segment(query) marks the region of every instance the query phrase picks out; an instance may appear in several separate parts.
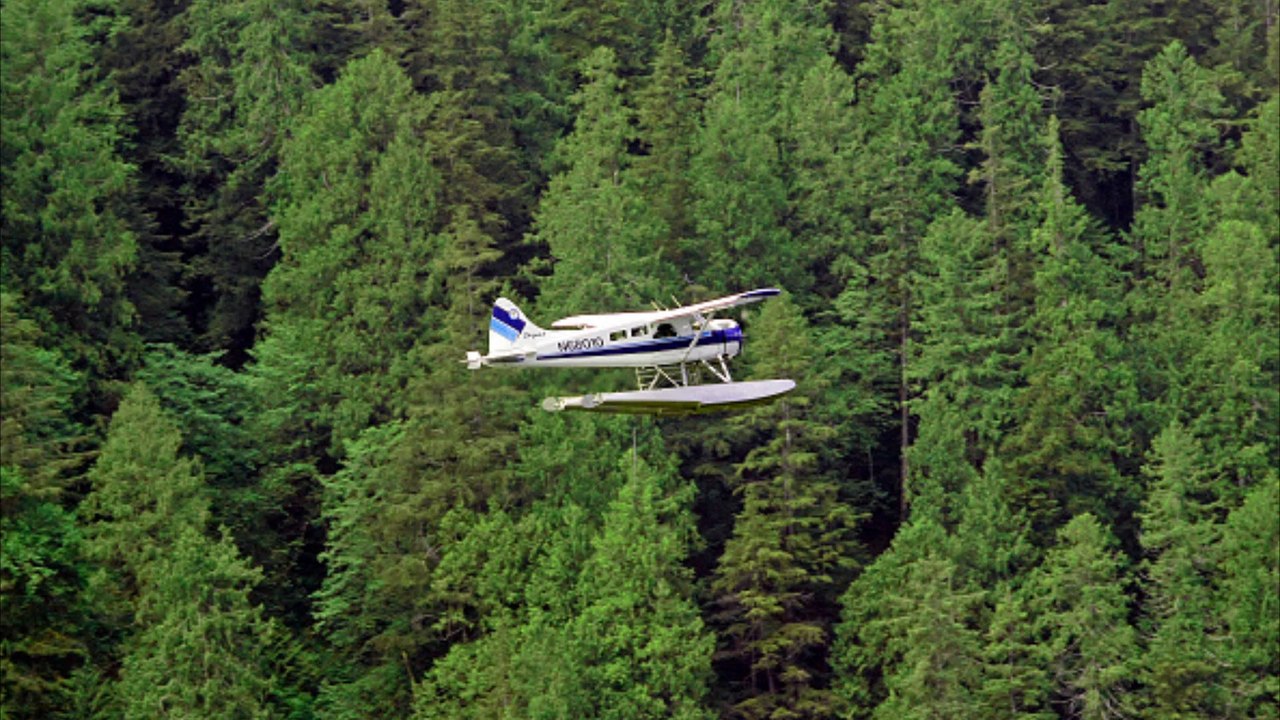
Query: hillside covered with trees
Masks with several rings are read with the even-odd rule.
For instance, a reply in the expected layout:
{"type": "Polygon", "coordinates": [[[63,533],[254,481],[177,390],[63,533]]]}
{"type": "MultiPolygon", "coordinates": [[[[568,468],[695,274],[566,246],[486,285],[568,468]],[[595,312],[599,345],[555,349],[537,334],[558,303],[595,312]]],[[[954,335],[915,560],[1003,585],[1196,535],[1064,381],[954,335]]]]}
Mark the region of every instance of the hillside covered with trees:
{"type": "Polygon", "coordinates": [[[1,0],[0,355],[0,718],[62,718],[1247,718],[1280,716],[1280,13],[1274,0],[388,0],[1,0]],[[484,348],[491,302],[506,294],[539,320],[705,299],[759,286],[786,293],[739,316],[750,339],[735,376],[796,379],[794,393],[751,411],[682,420],[544,413],[541,397],[629,387],[627,372],[467,372],[464,351],[484,348]]]}

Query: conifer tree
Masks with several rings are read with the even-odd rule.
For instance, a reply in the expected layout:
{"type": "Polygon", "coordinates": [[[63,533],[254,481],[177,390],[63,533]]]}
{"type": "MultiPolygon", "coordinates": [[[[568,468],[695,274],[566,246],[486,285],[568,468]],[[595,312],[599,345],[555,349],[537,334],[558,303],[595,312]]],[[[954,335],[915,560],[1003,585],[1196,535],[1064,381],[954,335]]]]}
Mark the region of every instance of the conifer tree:
{"type": "Polygon", "coordinates": [[[698,238],[689,255],[707,258],[703,274],[737,286],[780,285],[800,294],[812,286],[811,268],[822,268],[831,256],[830,246],[841,241],[839,211],[849,203],[838,182],[846,165],[829,152],[848,143],[847,122],[839,111],[851,98],[849,82],[827,53],[833,37],[824,17],[807,5],[786,0],[772,0],[757,4],[719,3],[715,12],[716,30],[710,51],[717,64],[691,168],[698,238]],[[787,241],[788,221],[795,209],[797,241],[787,241]],[[821,206],[825,199],[840,203],[831,208],[821,206]]]}
{"type": "Polygon", "coordinates": [[[1208,26],[1180,31],[1170,26],[1179,20],[1202,24],[1210,20],[1211,14],[1189,8],[1174,12],[1156,12],[1151,0],[1125,0],[1102,4],[1088,4],[1056,0],[1039,4],[1035,27],[1036,80],[1043,86],[1056,89],[1055,113],[1060,117],[1064,149],[1063,180],[1083,205],[1109,229],[1127,226],[1133,214],[1133,165],[1143,157],[1137,117],[1144,104],[1141,93],[1143,66],[1176,37],[1188,43],[1212,37],[1208,26]]]}
{"type": "MultiPolygon", "coordinates": [[[[488,717],[506,715],[550,717],[594,716],[611,710],[598,699],[609,688],[619,689],[610,679],[628,657],[648,689],[633,696],[611,694],[622,709],[648,708],[649,716],[698,707],[689,698],[702,696],[697,675],[707,673],[709,656],[697,663],[684,654],[669,656],[666,641],[648,644],[645,637],[662,636],[672,629],[695,645],[710,642],[692,614],[685,571],[674,565],[686,554],[692,531],[685,498],[664,463],[653,468],[642,458],[661,457],[655,432],[624,432],[631,424],[593,418],[542,414],[523,427],[517,476],[539,499],[509,514],[493,506],[483,515],[454,510],[442,522],[440,537],[450,538],[432,581],[432,593],[439,605],[437,628],[461,638],[428,671],[415,692],[418,718],[488,717]],[[605,604],[635,602],[626,617],[646,628],[659,617],[676,625],[633,634],[620,624],[616,636],[600,616],[605,604]],[[652,542],[633,542],[623,551],[602,529],[611,517],[633,528],[634,512],[653,513],[642,534],[652,542]],[[599,590],[596,586],[603,576],[635,582],[634,587],[670,588],[666,594],[599,590]],[[649,500],[628,494],[635,502],[620,503],[619,489],[629,483],[634,493],[654,493],[649,500]],[[601,664],[613,664],[607,675],[585,661],[587,651],[601,664]],[[635,571],[625,577],[610,569],[614,561],[635,571]],[[599,553],[603,546],[610,547],[608,562],[599,553]],[[677,554],[670,557],[656,551],[659,546],[677,554]],[[584,571],[590,561],[596,571],[584,571]]],[[[624,614],[609,616],[621,623],[624,614]]]]}
{"type": "MultiPolygon", "coordinates": [[[[4,209],[0,221],[0,283],[6,291],[22,294],[29,317],[47,331],[77,370],[85,370],[96,395],[98,383],[127,369],[137,348],[132,329],[134,308],[126,296],[125,275],[133,269],[138,252],[136,234],[127,221],[124,202],[129,198],[134,168],[122,160],[117,148],[126,134],[114,89],[94,74],[91,35],[104,29],[96,26],[86,4],[77,0],[34,2],[16,0],[5,4],[0,70],[0,116],[3,120],[0,184],[4,209]]],[[[105,399],[92,396],[95,405],[105,399]]]]}
{"type": "Polygon", "coordinates": [[[1222,478],[1221,494],[1237,502],[1243,488],[1266,479],[1280,456],[1280,439],[1275,431],[1280,418],[1280,278],[1274,271],[1280,258],[1274,237],[1269,243],[1256,223],[1226,219],[1198,242],[1204,265],[1204,290],[1196,303],[1207,326],[1189,365],[1193,373],[1187,403],[1195,414],[1189,426],[1204,444],[1204,449],[1213,470],[1222,478]]]}
{"type": "MultiPolygon", "coordinates": [[[[85,553],[99,565],[91,583],[93,607],[110,632],[121,633],[134,623],[140,629],[124,638],[120,680],[115,691],[126,717],[148,717],[157,714],[266,716],[267,691],[276,689],[269,680],[272,632],[259,607],[251,606],[247,595],[262,575],[245,564],[224,528],[222,540],[215,542],[204,535],[210,514],[199,461],[179,455],[182,434],[144,384],[135,385],[113,417],[103,449],[89,476],[94,487],[80,510],[89,521],[85,553]]],[[[94,658],[95,664],[108,669],[108,658],[94,658]]]]}
{"type": "Polygon", "coordinates": [[[86,571],[81,556],[82,530],[67,503],[82,475],[89,432],[74,420],[74,396],[83,389],[83,374],[72,371],[61,351],[43,347],[44,332],[24,314],[19,296],[0,290],[0,499],[0,655],[0,696],[15,717],[38,717],[68,706],[66,681],[87,648],[78,636],[84,616],[78,594],[83,588],[86,571]]]}
{"type": "MultiPolygon", "coordinates": [[[[925,515],[901,527],[888,548],[871,562],[849,586],[840,599],[841,611],[840,623],[836,628],[831,663],[836,672],[835,693],[843,704],[843,711],[848,717],[867,718],[889,697],[888,678],[897,676],[901,685],[913,668],[902,668],[902,659],[909,648],[901,617],[911,611],[914,598],[920,597],[922,588],[916,585],[913,597],[899,598],[899,592],[907,585],[914,565],[927,557],[938,558],[937,550],[946,544],[946,531],[932,518],[925,515]]],[[[929,578],[917,574],[918,581],[930,582],[929,578]]],[[[917,648],[917,658],[929,650],[917,648]]]]}
{"type": "Polygon", "coordinates": [[[1138,115],[1149,157],[1140,170],[1138,188],[1146,201],[1136,214],[1135,229],[1148,257],[1149,269],[1155,279],[1171,292],[1188,289],[1194,256],[1194,240],[1206,232],[1212,221],[1204,202],[1207,179],[1202,157],[1216,137],[1213,120],[1221,111],[1222,99],[1211,72],[1200,67],[1181,44],[1175,41],[1167,46],[1143,71],[1142,97],[1153,105],[1138,115]]]}
{"type": "Polygon", "coordinates": [[[1093,515],[1085,513],[1072,518],[1057,534],[1057,544],[1050,548],[1042,565],[1031,573],[1020,591],[1036,643],[1044,645],[1051,684],[1050,703],[1064,709],[1069,716],[1084,718],[1119,718],[1133,713],[1132,691],[1137,650],[1136,634],[1127,619],[1129,611],[1125,588],[1127,577],[1123,556],[1114,548],[1114,537],[1093,515]]]}
{"type": "Polygon", "coordinates": [[[586,60],[582,70],[587,81],[573,99],[579,108],[573,132],[558,145],[556,153],[566,168],[552,179],[535,216],[536,231],[531,240],[547,245],[553,264],[552,273],[542,284],[542,311],[551,314],[576,312],[584,306],[613,311],[665,296],[659,250],[666,227],[646,210],[630,169],[628,146],[634,135],[631,109],[625,105],[613,51],[601,47],[586,60]]]}
{"type": "Polygon", "coordinates": [[[93,488],[80,510],[90,522],[86,551],[91,559],[114,570],[127,588],[140,571],[172,547],[185,527],[203,531],[209,519],[208,504],[199,460],[179,455],[182,438],[177,426],[164,412],[155,396],[145,385],[138,383],[130,391],[113,416],[106,441],[89,475],[93,488]]]}
{"type": "Polygon", "coordinates": [[[1222,714],[1224,698],[1212,647],[1221,631],[1217,611],[1213,604],[1218,527],[1212,512],[1215,499],[1204,464],[1204,449],[1182,425],[1174,422],[1153,441],[1151,464],[1145,469],[1153,482],[1140,516],[1142,523],[1140,539],[1149,556],[1146,610],[1153,629],[1144,655],[1145,683],[1151,690],[1151,717],[1194,717],[1222,714]]]}
{"type": "MultiPolygon", "coordinates": [[[[845,315],[859,318],[879,354],[892,356],[896,370],[891,383],[897,406],[898,483],[907,483],[910,436],[909,402],[911,393],[908,373],[917,303],[909,273],[918,264],[919,244],[931,219],[945,214],[960,169],[944,150],[958,141],[958,117],[949,85],[953,71],[957,29],[947,24],[945,13],[923,5],[909,4],[878,17],[860,74],[871,91],[858,105],[858,126],[865,129],[854,158],[855,186],[869,209],[869,227],[853,247],[854,267],[842,298],[845,315]]],[[[905,519],[905,492],[898,513],[905,519]]]]}
{"type": "Polygon", "coordinates": [[[79,556],[82,532],[75,522],[74,514],[64,509],[58,501],[37,493],[19,465],[0,465],[0,494],[4,501],[0,517],[0,628],[0,692],[6,712],[17,718],[48,716],[67,706],[66,679],[82,661],[86,648],[78,636],[83,618],[77,596],[83,586],[85,570],[79,556]]]}
{"type": "Polygon", "coordinates": [[[385,55],[378,51],[349,65],[338,82],[312,95],[282,152],[282,168],[272,187],[277,199],[273,221],[279,226],[281,259],[263,286],[267,335],[257,349],[261,372],[301,372],[304,376],[272,381],[268,404],[286,401],[272,396],[292,384],[302,392],[290,392],[288,402],[301,406],[291,420],[310,423],[312,433],[332,430],[332,437],[321,437],[339,455],[342,443],[379,419],[394,417],[403,407],[401,390],[411,369],[402,359],[421,335],[430,298],[439,288],[441,269],[430,261],[437,249],[439,178],[429,164],[418,159],[429,154],[422,140],[423,106],[402,71],[385,55]],[[299,368],[293,365],[295,358],[308,358],[299,368]]]}
{"type": "Polygon", "coordinates": [[[717,566],[712,586],[718,608],[711,618],[721,629],[722,658],[728,663],[722,673],[734,686],[734,716],[751,718],[768,717],[785,708],[800,717],[822,717],[832,712],[832,698],[821,678],[823,660],[830,643],[837,589],[847,569],[854,564],[855,546],[851,535],[856,513],[842,501],[838,481],[822,462],[822,450],[834,433],[823,424],[815,400],[826,386],[825,379],[815,367],[816,355],[806,322],[786,296],[766,304],[753,328],[753,377],[792,377],[800,386],[794,393],[736,420],[747,444],[753,448],[738,467],[735,492],[743,497],[743,509],[734,520],[734,529],[717,566]]]}
{"type": "Polygon", "coordinates": [[[1061,179],[1061,156],[1056,119],[1050,118],[1048,137],[1049,159],[1042,199],[1043,219],[1033,238],[1042,260],[1035,277],[1036,307],[1030,321],[1030,336],[1035,344],[1024,370],[1027,384],[1015,402],[1017,430],[1007,436],[1002,451],[1021,486],[1013,489],[1018,503],[1026,507],[1037,533],[1043,538],[1066,517],[1092,505],[1104,517],[1113,517],[1134,501],[1121,482],[1115,461],[1128,447],[1125,416],[1136,400],[1133,378],[1113,328],[1123,309],[1122,252],[1111,243],[1069,195],[1061,179]]]}
{"type": "Polygon", "coordinates": [[[636,120],[638,139],[645,147],[645,152],[632,161],[637,182],[652,211],[665,224],[667,236],[662,239],[662,255],[666,261],[686,269],[693,259],[679,254],[695,231],[689,173],[696,127],[696,101],[691,87],[692,71],[675,36],[668,30],[654,60],[648,77],[635,92],[636,120]]]}
{"type": "Polygon", "coordinates": [[[1136,188],[1144,201],[1135,215],[1134,234],[1142,254],[1144,273],[1132,302],[1142,325],[1136,330],[1144,340],[1140,357],[1152,366],[1142,373],[1157,385],[1146,394],[1164,398],[1168,406],[1153,420],[1162,424],[1178,418],[1189,381],[1183,359],[1197,350],[1204,329],[1192,307],[1198,286],[1198,241],[1214,226],[1214,209],[1207,199],[1206,152],[1217,138],[1214,118],[1221,113],[1222,100],[1212,72],[1200,67],[1179,42],[1173,42],[1146,65],[1141,94],[1153,105],[1138,115],[1149,156],[1140,169],[1136,188]]]}
{"type": "Polygon", "coordinates": [[[191,61],[180,77],[188,100],[178,129],[183,151],[177,161],[186,180],[187,221],[194,226],[187,251],[193,257],[193,284],[208,286],[195,298],[209,312],[197,322],[204,350],[231,350],[226,362],[236,366],[243,364],[260,316],[260,284],[277,257],[277,218],[270,217],[266,181],[275,173],[292,120],[303,110],[303,96],[317,84],[311,73],[309,44],[315,40],[311,20],[301,4],[246,0],[230,3],[193,0],[181,19],[188,35],[181,49],[191,61]]]}
{"type": "Polygon", "coordinates": [[[499,7],[498,3],[475,3],[452,0],[429,0],[407,3],[400,20],[408,27],[409,50],[404,54],[408,72],[418,90],[428,94],[426,140],[433,148],[432,161],[442,179],[440,202],[445,216],[477,223],[480,230],[507,249],[516,241],[512,231],[521,229],[532,198],[528,197],[529,181],[519,171],[505,94],[508,77],[504,64],[499,7]]]}
{"type": "Polygon", "coordinates": [[[1029,277],[1025,253],[1035,222],[1035,197],[1043,183],[1045,149],[1040,141],[1044,119],[1042,101],[1033,82],[1034,60],[1026,46],[1030,40],[1020,34],[1015,22],[1000,26],[1010,37],[1000,42],[993,54],[993,76],[981,91],[979,117],[982,129],[978,145],[984,156],[981,164],[970,173],[970,181],[982,182],[986,225],[997,247],[1007,253],[1006,263],[1009,282],[1020,285],[1009,289],[1009,293],[1025,292],[1029,277]]]}
{"type": "Polygon", "coordinates": [[[1224,575],[1218,598],[1219,613],[1229,630],[1224,651],[1226,684],[1229,716],[1273,716],[1280,695],[1280,663],[1275,650],[1280,641],[1280,617],[1276,589],[1280,582],[1280,515],[1280,480],[1274,471],[1250,490],[1243,502],[1227,519],[1223,532],[1220,551],[1224,575]]]}
{"type": "MultiPolygon", "coordinates": [[[[429,161],[431,150],[423,140],[426,113],[408,78],[392,59],[379,50],[349,64],[336,83],[311,95],[282,150],[281,170],[273,182],[282,258],[264,284],[267,328],[251,373],[265,408],[256,425],[276,451],[266,459],[264,475],[270,486],[289,486],[299,533],[318,518],[331,527],[324,556],[330,570],[316,592],[316,616],[330,632],[334,650],[344,661],[344,672],[334,674],[322,702],[334,716],[364,713],[371,704],[389,713],[406,710],[408,683],[401,648],[421,646],[414,635],[362,655],[363,645],[378,636],[393,638],[414,615],[399,613],[427,579],[414,579],[400,596],[365,606],[361,581],[390,584],[423,568],[421,521],[400,513],[379,526],[366,500],[377,496],[405,514],[414,503],[399,503],[398,492],[414,496],[417,477],[393,461],[413,396],[409,386],[426,368],[415,349],[437,338],[427,331],[446,316],[437,307],[448,297],[445,276],[454,269],[441,259],[445,243],[437,201],[440,181],[429,161]],[[379,528],[388,531],[386,548],[371,544],[379,528]],[[391,629],[375,627],[389,616],[398,623],[391,629]]],[[[297,578],[297,593],[314,589],[319,578],[297,578]]]]}
{"type": "Polygon", "coordinates": [[[136,310],[138,333],[149,342],[170,342],[189,346],[192,338],[187,316],[189,295],[184,282],[185,268],[181,254],[184,212],[180,178],[171,160],[181,152],[176,131],[185,103],[178,79],[182,63],[177,54],[185,33],[179,19],[189,2],[155,2],[151,0],[124,0],[109,6],[97,5],[95,13],[116,15],[98,54],[98,65],[116,88],[127,123],[127,141],[120,147],[124,158],[137,169],[127,220],[136,233],[139,258],[129,278],[129,297],[136,310]]]}
{"type": "Polygon", "coordinates": [[[937,718],[963,715],[971,710],[980,676],[980,638],[970,625],[973,608],[982,592],[961,590],[954,564],[943,555],[931,552],[911,564],[902,585],[891,600],[890,619],[884,621],[888,631],[899,637],[902,655],[898,662],[886,670],[884,681],[888,695],[872,714],[873,718],[937,718]]]}
{"type": "Polygon", "coordinates": [[[995,602],[983,639],[980,689],[975,694],[975,710],[990,718],[1057,718],[1057,714],[1049,710],[1048,700],[1050,692],[1049,652],[1046,646],[1038,642],[1028,630],[1029,616],[1023,598],[1010,585],[1003,585],[993,593],[995,602]]]}
{"type": "MultiPolygon", "coordinates": [[[[1007,312],[1003,294],[1008,254],[995,250],[1000,241],[980,222],[957,210],[934,221],[920,244],[921,266],[915,284],[918,296],[920,340],[911,359],[910,377],[922,385],[922,404],[944,404],[950,409],[947,427],[964,429],[965,434],[957,456],[979,467],[983,459],[998,443],[1009,423],[1008,411],[1020,359],[1016,349],[1014,320],[1007,312]]],[[[923,426],[926,409],[920,408],[922,427],[914,449],[927,440],[928,429],[923,426]]]]}
{"type": "Polygon", "coordinates": [[[679,484],[634,456],[623,458],[619,472],[630,476],[608,508],[577,585],[582,608],[570,627],[575,659],[581,668],[579,678],[590,701],[583,714],[601,718],[706,718],[703,702],[710,674],[714,639],[704,626],[691,597],[690,573],[682,564],[693,536],[692,518],[687,514],[693,487],[679,484]]]}
{"type": "Polygon", "coordinates": [[[185,525],[164,554],[140,570],[136,618],[143,628],[126,642],[119,687],[126,718],[144,718],[161,716],[263,718],[272,716],[269,694],[277,689],[267,659],[275,641],[273,625],[264,618],[260,607],[252,605],[247,595],[261,578],[261,572],[246,565],[229,537],[225,533],[219,541],[210,540],[197,528],[185,525]]]}

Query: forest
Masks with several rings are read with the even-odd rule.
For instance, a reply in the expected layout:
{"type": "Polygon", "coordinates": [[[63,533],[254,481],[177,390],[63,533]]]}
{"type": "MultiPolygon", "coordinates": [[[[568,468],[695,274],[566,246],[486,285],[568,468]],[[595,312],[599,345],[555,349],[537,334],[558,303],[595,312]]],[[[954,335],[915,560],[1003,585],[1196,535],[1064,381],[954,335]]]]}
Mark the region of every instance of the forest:
{"type": "Polygon", "coordinates": [[[0,718],[106,718],[680,718],[1280,718],[1280,8],[1271,0],[0,0],[0,262],[0,718]],[[722,415],[665,418],[543,412],[541,398],[634,387],[628,371],[467,371],[464,352],[484,349],[492,301],[510,296],[536,320],[693,302],[759,287],[783,288],[779,297],[734,313],[748,336],[736,379],[793,378],[797,390],[773,403],[722,415]]]}

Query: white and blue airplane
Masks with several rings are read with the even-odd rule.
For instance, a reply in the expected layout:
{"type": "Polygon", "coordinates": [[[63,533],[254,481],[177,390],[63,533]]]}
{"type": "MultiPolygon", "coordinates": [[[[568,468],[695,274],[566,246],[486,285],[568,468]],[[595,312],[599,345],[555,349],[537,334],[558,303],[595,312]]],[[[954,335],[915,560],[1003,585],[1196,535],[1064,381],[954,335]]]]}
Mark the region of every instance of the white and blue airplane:
{"type": "Polygon", "coordinates": [[[534,324],[512,301],[502,297],[494,304],[490,321],[488,353],[467,352],[466,363],[470,370],[485,367],[528,368],[635,368],[639,389],[634,392],[593,394],[579,397],[549,398],[542,404],[545,409],[671,415],[699,413],[764,402],[795,388],[792,380],[733,382],[726,361],[740,353],[745,339],[737,321],[714,317],[715,313],[779,295],[777,288],[762,288],[669,310],[571,316],[555,321],[547,331],[534,324]],[[712,384],[702,384],[709,376],[712,384]]]}

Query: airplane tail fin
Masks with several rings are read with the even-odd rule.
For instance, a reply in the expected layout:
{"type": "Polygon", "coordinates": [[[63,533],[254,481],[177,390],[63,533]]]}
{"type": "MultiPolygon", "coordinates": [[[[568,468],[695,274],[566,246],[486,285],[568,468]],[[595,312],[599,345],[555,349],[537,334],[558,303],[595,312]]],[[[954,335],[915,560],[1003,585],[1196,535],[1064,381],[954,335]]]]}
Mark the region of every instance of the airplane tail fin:
{"type": "Polygon", "coordinates": [[[522,344],[533,334],[541,334],[542,330],[524,315],[516,305],[507,298],[499,298],[493,306],[489,332],[489,354],[491,355],[512,349],[522,344]]]}

